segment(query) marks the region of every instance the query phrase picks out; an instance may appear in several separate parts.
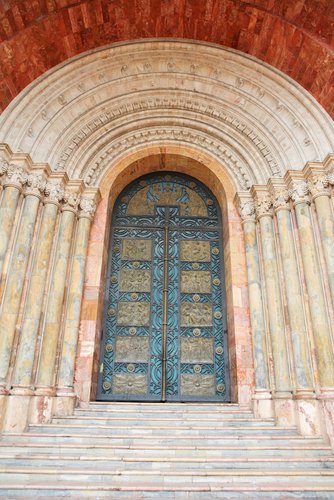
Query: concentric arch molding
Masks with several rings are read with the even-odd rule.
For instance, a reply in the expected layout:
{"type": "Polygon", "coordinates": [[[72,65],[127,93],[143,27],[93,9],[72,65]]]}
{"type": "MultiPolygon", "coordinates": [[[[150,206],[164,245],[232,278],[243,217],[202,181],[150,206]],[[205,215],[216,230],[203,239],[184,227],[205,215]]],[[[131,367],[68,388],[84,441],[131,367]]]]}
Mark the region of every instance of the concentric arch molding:
{"type": "Polygon", "coordinates": [[[34,162],[48,162],[53,171],[66,171],[71,179],[84,179],[87,184],[98,185],[107,170],[115,165],[124,152],[157,144],[171,143],[191,146],[217,159],[228,171],[237,189],[247,190],[253,183],[265,183],[269,177],[281,176],[289,169],[302,169],[307,161],[320,161],[334,149],[334,125],[332,120],[315,100],[295,82],[277,70],[245,54],[218,46],[190,41],[156,39],[116,44],[88,52],[71,59],[47,72],[24,90],[3,113],[0,119],[0,142],[7,143],[13,151],[29,153],[34,162]]]}

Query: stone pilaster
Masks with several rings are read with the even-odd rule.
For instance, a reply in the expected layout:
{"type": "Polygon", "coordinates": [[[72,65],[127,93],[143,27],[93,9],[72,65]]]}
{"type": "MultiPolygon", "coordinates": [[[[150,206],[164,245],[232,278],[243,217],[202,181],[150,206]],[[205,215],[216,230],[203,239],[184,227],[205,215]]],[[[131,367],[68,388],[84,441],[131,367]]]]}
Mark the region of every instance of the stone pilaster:
{"type": "Polygon", "coordinates": [[[309,188],[306,182],[302,180],[296,180],[292,177],[290,194],[294,204],[301,247],[301,252],[307,290],[309,298],[309,304],[317,357],[318,368],[320,383],[323,389],[334,387],[334,357],[330,329],[323,288],[322,288],[320,268],[317,255],[316,245],[311,218],[309,188]]]}
{"type": "Polygon", "coordinates": [[[40,356],[36,384],[36,389],[35,394],[43,396],[51,396],[55,395],[55,369],[57,349],[63,309],[63,304],[69,259],[78,206],[80,198],[77,194],[69,192],[65,194],[65,203],[62,207],[54,262],[50,288],[48,293],[49,297],[45,318],[44,330],[42,334],[42,338],[40,356]]]}
{"type": "Polygon", "coordinates": [[[245,243],[250,313],[253,342],[253,352],[255,375],[254,412],[260,418],[271,417],[273,413],[272,406],[272,401],[270,389],[268,359],[266,335],[261,283],[259,260],[257,238],[255,204],[249,194],[245,194],[239,193],[236,199],[242,220],[245,243]]]}
{"type": "Polygon", "coordinates": [[[60,363],[59,376],[57,388],[57,395],[58,413],[63,413],[72,414],[75,397],[73,389],[75,360],[79,329],[79,325],[85,270],[85,265],[91,221],[93,217],[96,207],[94,199],[82,196],[79,206],[78,220],[71,272],[64,324],[64,335],[60,363]]]}
{"type": "Polygon", "coordinates": [[[281,299],[280,281],[278,273],[277,255],[273,223],[272,216],[273,218],[272,202],[267,190],[259,187],[255,187],[251,189],[255,199],[256,212],[260,227],[264,275],[265,282],[270,334],[274,365],[275,389],[273,395],[276,420],[279,425],[294,425],[294,414],[292,400],[290,370],[282,300],[281,299]]]}
{"type": "Polygon", "coordinates": [[[279,181],[272,179],[269,184],[272,197],[274,210],[276,215],[279,237],[281,257],[284,277],[288,311],[292,342],[296,389],[295,397],[299,428],[302,434],[315,434],[320,432],[314,388],[314,382],[310,349],[306,322],[304,312],[303,299],[298,267],[293,226],[291,216],[291,206],[289,202],[290,197],[287,187],[279,181]]]}
{"type": "Polygon", "coordinates": [[[4,191],[2,195],[0,210],[0,278],[2,273],[5,258],[12,230],[19,199],[21,193],[23,188],[23,184],[25,183],[27,175],[21,167],[9,164],[4,160],[2,160],[0,166],[0,175],[3,176],[2,181],[3,189],[4,191]]]}
{"type": "Polygon", "coordinates": [[[8,272],[8,276],[4,291],[0,320],[0,384],[5,391],[7,373],[9,366],[16,325],[20,304],[23,289],[23,285],[31,247],[31,243],[34,231],[40,201],[45,184],[42,176],[35,174],[29,174],[26,179],[25,199],[24,200],[15,243],[8,272]]]}

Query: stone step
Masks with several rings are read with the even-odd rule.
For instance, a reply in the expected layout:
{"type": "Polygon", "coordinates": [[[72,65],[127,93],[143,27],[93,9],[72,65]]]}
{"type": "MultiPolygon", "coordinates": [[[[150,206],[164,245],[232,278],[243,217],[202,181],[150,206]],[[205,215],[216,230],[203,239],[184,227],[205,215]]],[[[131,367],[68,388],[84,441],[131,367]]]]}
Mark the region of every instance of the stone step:
{"type": "MultiPolygon", "coordinates": [[[[114,436],[121,434],[125,434],[129,437],[140,433],[143,437],[152,435],[169,436],[173,435],[176,438],[183,436],[202,436],[206,438],[214,436],[239,436],[250,435],[261,436],[266,435],[268,439],[271,436],[295,436],[297,431],[293,428],[287,428],[271,426],[259,426],[255,427],[251,426],[233,427],[234,426],[218,427],[201,425],[195,426],[176,426],[148,425],[134,426],[127,424],[122,425],[121,421],[117,426],[101,425],[89,426],[89,433],[93,435],[99,435],[102,431],[106,434],[110,433],[114,436]]],[[[73,434],[80,433],[88,429],[86,424],[78,424],[74,420],[72,424],[59,423],[43,424],[32,424],[28,427],[30,432],[46,433],[50,432],[64,434],[69,433],[73,434]]]]}
{"type": "Polygon", "coordinates": [[[200,410],[208,410],[216,408],[221,410],[232,411],[234,410],[251,411],[249,407],[244,407],[236,403],[226,403],[188,402],[183,403],[181,402],[128,402],[126,401],[122,402],[118,401],[104,402],[95,402],[97,401],[86,404],[82,404],[78,407],[84,408],[88,407],[92,409],[97,409],[101,408],[105,409],[116,408],[157,409],[171,409],[176,410],[180,409],[193,410],[191,409],[200,410]]]}
{"type": "Polygon", "coordinates": [[[40,453],[47,453],[52,456],[55,455],[64,456],[76,454],[80,456],[88,456],[88,454],[95,457],[105,456],[130,457],[141,455],[157,458],[161,457],[182,458],[196,458],[200,457],[209,458],[229,458],[233,459],[259,457],[257,458],[287,457],[297,459],[297,457],[306,458],[333,457],[330,446],[320,445],[294,445],[288,444],[283,446],[271,445],[261,446],[257,445],[249,446],[190,446],[176,446],[170,447],[166,446],[142,444],[138,445],[102,444],[54,443],[50,447],[50,443],[22,443],[7,441],[4,439],[0,444],[0,453],[5,453],[9,454],[18,453],[27,453],[31,454],[40,453]]]}
{"type": "Polygon", "coordinates": [[[269,481],[277,485],[298,479],[306,486],[314,486],[314,482],[321,481],[322,486],[330,486],[334,488],[334,469],[316,469],[312,468],[304,469],[279,469],[259,470],[252,468],[239,470],[222,468],[209,470],[192,468],[180,470],[145,470],[141,468],[124,470],[115,468],[104,470],[95,467],[91,469],[69,468],[57,470],[53,467],[26,467],[0,466],[0,484],[7,480],[31,484],[32,475],[36,475],[39,481],[60,481],[64,486],[67,481],[80,481],[97,484],[107,480],[112,481],[113,485],[127,485],[132,484],[139,487],[148,482],[153,485],[164,485],[188,482],[197,484],[214,482],[220,484],[228,485],[232,482],[245,483],[251,482],[256,486],[260,487],[269,481]]]}
{"type": "Polygon", "coordinates": [[[181,417],[192,416],[195,418],[219,417],[248,418],[254,418],[254,414],[249,410],[242,410],[238,409],[228,410],[222,410],[214,408],[203,410],[185,408],[183,409],[171,409],[167,407],[161,409],[147,408],[132,409],[125,407],[110,407],[109,409],[103,408],[92,409],[90,408],[79,407],[74,410],[74,415],[96,416],[126,416],[131,415],[136,416],[140,415],[147,416],[174,416],[181,417]]]}
{"type": "Polygon", "coordinates": [[[192,418],[148,417],[138,416],[132,417],[97,417],[59,416],[52,419],[52,424],[63,424],[70,425],[74,423],[75,425],[110,426],[116,425],[120,427],[129,425],[139,427],[143,426],[162,427],[162,426],[193,427],[198,426],[202,428],[204,423],[209,424],[211,428],[240,427],[274,427],[274,419],[255,419],[241,418],[237,419],[229,418],[205,418],[205,423],[202,418],[192,418]]]}
{"type": "Polygon", "coordinates": [[[301,456],[291,457],[264,457],[258,458],[250,457],[244,458],[238,457],[210,458],[201,456],[197,457],[157,457],[149,455],[135,455],[124,457],[104,455],[100,456],[92,455],[81,455],[77,453],[66,454],[31,453],[27,454],[15,452],[11,454],[0,453],[1,466],[23,467],[22,466],[54,468],[56,470],[64,468],[69,469],[80,469],[81,471],[98,466],[99,471],[105,471],[114,469],[125,470],[138,469],[139,463],[142,470],[173,470],[176,474],[179,470],[198,469],[210,471],[222,468],[237,470],[246,468],[259,469],[297,469],[312,468],[312,470],[323,469],[334,469],[334,456],[318,457],[305,457],[301,456]]]}
{"type": "Polygon", "coordinates": [[[149,484],[142,484],[140,488],[132,485],[119,485],[113,486],[110,482],[100,483],[98,487],[94,484],[85,484],[84,489],[82,482],[72,481],[67,483],[67,488],[58,482],[44,482],[35,480],[28,484],[19,484],[8,480],[0,486],[0,497],[13,498],[40,498],[49,499],[55,497],[75,498],[77,500],[84,498],[96,499],[105,498],[121,500],[211,500],[245,499],[286,500],[297,498],[307,500],[334,500],[334,486],[316,483],[311,486],[305,486],[302,481],[294,480],[293,485],[287,482],[276,485],[269,483],[261,485],[261,489],[250,482],[249,483],[224,485],[213,482],[196,485],[192,483],[173,484],[156,486],[149,484]]]}
{"type": "Polygon", "coordinates": [[[16,442],[44,442],[61,445],[63,443],[79,443],[101,445],[109,443],[127,445],[139,444],[144,446],[148,445],[171,446],[193,445],[220,446],[229,445],[233,444],[241,447],[249,445],[259,444],[266,445],[292,445],[301,444],[309,446],[316,445],[323,445],[321,438],[317,437],[307,438],[296,435],[273,435],[268,437],[267,435],[244,435],[220,436],[208,437],[204,435],[188,436],[182,435],[178,436],[172,435],[167,436],[163,435],[154,435],[146,436],[141,433],[136,435],[129,436],[128,434],[116,435],[102,433],[92,434],[90,429],[85,433],[72,433],[70,429],[63,433],[59,432],[55,434],[51,425],[48,431],[42,432],[37,431],[17,434],[11,433],[6,434],[7,437],[15,437],[16,442]]]}

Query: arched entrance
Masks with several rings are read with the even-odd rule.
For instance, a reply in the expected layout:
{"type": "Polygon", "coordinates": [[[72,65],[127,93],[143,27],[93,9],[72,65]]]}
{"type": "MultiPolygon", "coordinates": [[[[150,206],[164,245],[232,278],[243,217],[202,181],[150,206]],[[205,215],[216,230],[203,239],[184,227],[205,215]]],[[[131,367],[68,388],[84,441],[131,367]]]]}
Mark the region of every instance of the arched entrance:
{"type": "Polygon", "coordinates": [[[143,177],[130,184],[120,195],[115,204],[109,250],[109,258],[97,398],[101,400],[198,401],[230,401],[228,361],[227,327],[221,219],[218,203],[210,191],[193,178],[171,172],[164,172],[143,177]]]}

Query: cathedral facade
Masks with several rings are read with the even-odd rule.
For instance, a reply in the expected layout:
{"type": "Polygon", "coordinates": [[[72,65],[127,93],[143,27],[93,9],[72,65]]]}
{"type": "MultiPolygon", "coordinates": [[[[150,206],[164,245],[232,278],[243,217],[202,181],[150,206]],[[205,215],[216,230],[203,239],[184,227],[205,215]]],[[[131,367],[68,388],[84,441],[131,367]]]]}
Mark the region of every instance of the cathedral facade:
{"type": "Polygon", "coordinates": [[[1,428],[4,432],[24,430],[29,423],[49,423],[54,415],[71,415],[76,405],[92,401],[235,402],[254,411],[259,418],[275,418],[277,426],[296,427],[303,436],[321,435],[334,446],[334,225],[333,202],[334,170],[334,121],[318,101],[297,82],[269,64],[241,51],[198,41],[159,38],[115,43],[81,53],[48,70],[20,92],[3,111],[0,120],[0,276],[0,390],[1,428]]]}

